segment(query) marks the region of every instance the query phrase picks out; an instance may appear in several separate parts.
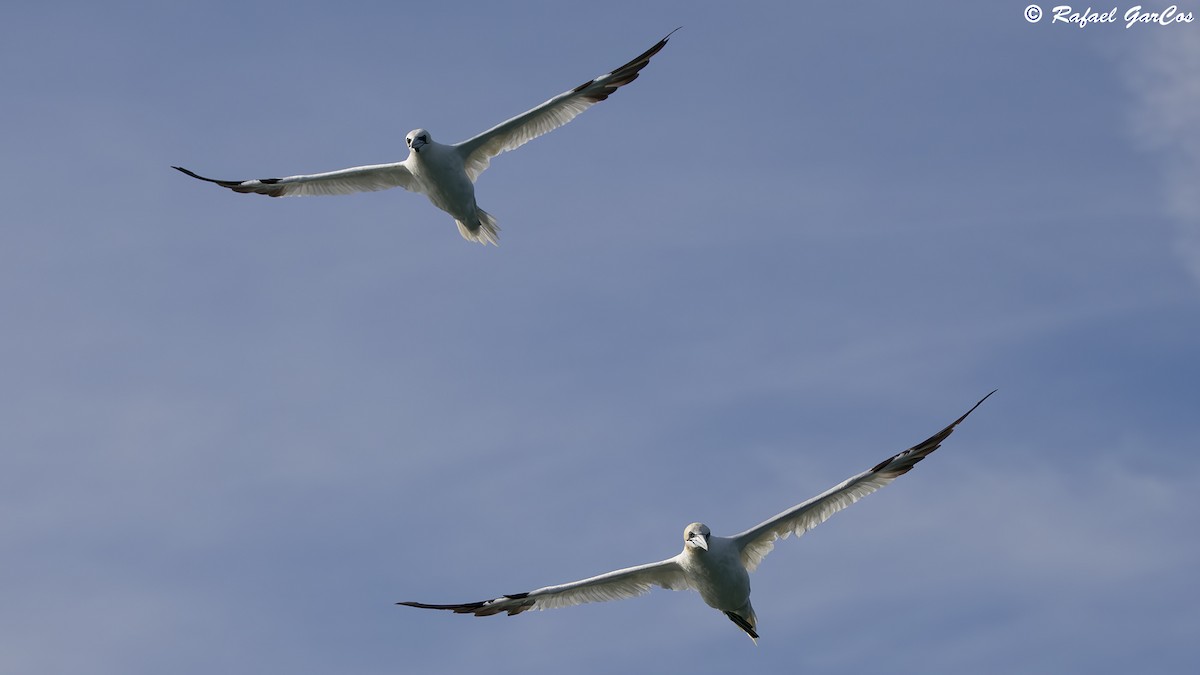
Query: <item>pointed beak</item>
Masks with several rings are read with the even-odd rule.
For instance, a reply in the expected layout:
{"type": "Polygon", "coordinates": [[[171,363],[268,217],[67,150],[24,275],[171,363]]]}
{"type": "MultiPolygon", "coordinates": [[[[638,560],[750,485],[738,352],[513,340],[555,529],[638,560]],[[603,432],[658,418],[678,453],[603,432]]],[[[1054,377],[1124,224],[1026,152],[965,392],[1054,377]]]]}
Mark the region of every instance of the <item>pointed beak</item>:
{"type": "Polygon", "coordinates": [[[705,537],[699,534],[693,534],[688,540],[688,542],[691,546],[708,551],[708,543],[705,537]]]}
{"type": "Polygon", "coordinates": [[[419,149],[427,143],[420,139],[414,139],[410,146],[413,152],[419,152],[419,149]]]}

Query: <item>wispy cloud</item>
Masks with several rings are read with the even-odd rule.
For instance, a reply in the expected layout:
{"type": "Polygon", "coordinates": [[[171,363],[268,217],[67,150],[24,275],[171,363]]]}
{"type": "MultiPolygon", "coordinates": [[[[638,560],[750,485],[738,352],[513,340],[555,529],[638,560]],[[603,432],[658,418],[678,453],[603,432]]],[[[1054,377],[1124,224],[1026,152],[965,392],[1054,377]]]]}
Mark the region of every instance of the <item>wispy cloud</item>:
{"type": "Polygon", "coordinates": [[[1133,134],[1138,141],[1162,156],[1165,206],[1169,214],[1179,222],[1179,232],[1176,246],[1192,275],[1200,282],[1200,180],[1200,134],[1195,133],[1200,126],[1200,44],[1194,31],[1165,31],[1138,47],[1123,69],[1124,79],[1134,95],[1132,115],[1133,134]]]}

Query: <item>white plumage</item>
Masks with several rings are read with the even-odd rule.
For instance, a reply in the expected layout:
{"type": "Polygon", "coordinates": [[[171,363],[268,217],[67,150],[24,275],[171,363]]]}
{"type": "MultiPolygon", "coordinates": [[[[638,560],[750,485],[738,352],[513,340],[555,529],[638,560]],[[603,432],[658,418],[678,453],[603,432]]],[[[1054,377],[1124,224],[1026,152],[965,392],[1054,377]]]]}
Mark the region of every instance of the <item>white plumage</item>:
{"type": "Polygon", "coordinates": [[[956,420],[933,436],[816,496],[732,537],[714,537],[703,523],[691,523],[684,531],[685,544],[682,553],[664,560],[614,571],[581,580],[471,603],[455,604],[397,603],[402,605],[487,616],[505,612],[513,616],[529,609],[548,609],[593,602],[623,599],[648,593],[655,586],[673,590],[695,589],[708,605],[722,611],[753,639],[757,639],[757,619],[750,601],[749,575],[773,548],[775,541],[793,534],[800,536],[851,504],[889,484],[938,448],[960,423],[995,391],[992,391],[956,420]]]}
{"type": "Polygon", "coordinates": [[[463,142],[448,145],[435,142],[427,130],[417,129],[407,133],[406,143],[411,152],[403,162],[356,167],[323,173],[238,181],[207,178],[182,167],[172,167],[190,176],[225,187],[237,192],[262,194],[274,197],[291,196],[331,195],[383,190],[398,187],[426,195],[431,202],[454,218],[463,237],[484,244],[498,244],[498,227],[493,217],[477,206],[473,184],[496,155],[516,148],[567,123],[596,103],[604,100],[622,86],[635,80],[640,72],[667,42],[673,31],[648,50],[623,66],[552,98],[530,110],[463,142]]]}

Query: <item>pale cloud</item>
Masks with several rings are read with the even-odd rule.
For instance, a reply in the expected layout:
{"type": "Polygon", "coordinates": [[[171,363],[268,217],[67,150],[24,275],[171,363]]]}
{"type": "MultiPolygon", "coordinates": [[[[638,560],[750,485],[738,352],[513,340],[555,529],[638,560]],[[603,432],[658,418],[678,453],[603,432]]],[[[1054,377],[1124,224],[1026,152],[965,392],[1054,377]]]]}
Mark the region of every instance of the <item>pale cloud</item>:
{"type": "Polygon", "coordinates": [[[1200,41],[1193,30],[1163,31],[1152,40],[1138,46],[1122,67],[1122,76],[1133,93],[1132,124],[1134,135],[1138,142],[1161,155],[1164,205],[1167,212],[1178,221],[1177,249],[1192,275],[1200,282],[1200,189],[1200,134],[1196,134],[1200,126],[1200,41]]]}

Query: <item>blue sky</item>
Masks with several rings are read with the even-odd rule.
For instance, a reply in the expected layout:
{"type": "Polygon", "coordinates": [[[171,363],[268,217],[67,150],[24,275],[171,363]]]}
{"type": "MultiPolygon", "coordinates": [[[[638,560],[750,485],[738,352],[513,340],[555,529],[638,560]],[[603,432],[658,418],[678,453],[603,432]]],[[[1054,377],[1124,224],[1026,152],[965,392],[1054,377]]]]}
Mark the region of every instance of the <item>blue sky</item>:
{"type": "Polygon", "coordinates": [[[4,226],[0,230],[0,569],[0,672],[58,674],[574,672],[1057,673],[1194,672],[1196,668],[1200,405],[1200,26],[1029,25],[1021,3],[852,4],[604,3],[212,3],[172,6],[129,3],[20,4],[0,9],[4,226]],[[919,469],[800,539],[781,543],[752,578],[762,640],[757,648],[696,595],[661,591],[635,600],[482,620],[393,606],[395,600],[474,601],[674,555],[689,521],[731,535],[938,431],[992,388],[1000,389],[919,469]],[[280,175],[403,159],[405,131],[423,126],[442,142],[458,141],[627,60],[682,25],[640,79],[558,131],[496,159],[477,185],[479,201],[503,227],[499,249],[470,244],[422,197],[397,191],[332,198],[275,200],[227,193],[170,171],[172,163],[223,178],[280,175]]]}

